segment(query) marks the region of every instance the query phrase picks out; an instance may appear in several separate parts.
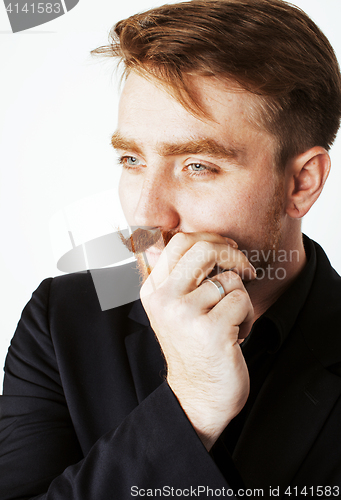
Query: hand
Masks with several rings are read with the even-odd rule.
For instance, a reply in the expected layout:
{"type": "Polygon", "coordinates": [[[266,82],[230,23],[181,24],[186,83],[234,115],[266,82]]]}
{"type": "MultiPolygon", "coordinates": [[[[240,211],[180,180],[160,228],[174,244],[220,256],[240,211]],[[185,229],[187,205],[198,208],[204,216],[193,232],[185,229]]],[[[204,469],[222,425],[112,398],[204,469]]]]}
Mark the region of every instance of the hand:
{"type": "Polygon", "coordinates": [[[233,241],[216,234],[208,233],[177,233],[171,240],[163,251],[152,272],[141,289],[141,300],[163,351],[167,364],[167,381],[206,448],[210,449],[228,423],[241,411],[248,397],[249,391],[249,377],[247,367],[239,345],[240,341],[248,335],[253,321],[253,309],[249,296],[244,287],[242,279],[254,279],[256,275],[255,270],[242,252],[237,249],[233,241]],[[216,265],[224,269],[234,269],[220,273],[213,278],[220,281],[226,295],[220,300],[219,290],[210,282],[202,283],[216,265]]]}

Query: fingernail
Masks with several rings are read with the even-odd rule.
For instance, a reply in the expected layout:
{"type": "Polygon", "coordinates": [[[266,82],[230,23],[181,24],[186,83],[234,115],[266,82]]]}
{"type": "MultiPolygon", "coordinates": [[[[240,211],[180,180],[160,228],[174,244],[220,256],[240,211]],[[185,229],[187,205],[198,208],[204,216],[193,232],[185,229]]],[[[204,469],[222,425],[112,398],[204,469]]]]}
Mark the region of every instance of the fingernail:
{"type": "Polygon", "coordinates": [[[235,241],[230,238],[226,237],[224,237],[230,246],[231,246],[236,249],[238,249],[238,245],[235,241]]]}

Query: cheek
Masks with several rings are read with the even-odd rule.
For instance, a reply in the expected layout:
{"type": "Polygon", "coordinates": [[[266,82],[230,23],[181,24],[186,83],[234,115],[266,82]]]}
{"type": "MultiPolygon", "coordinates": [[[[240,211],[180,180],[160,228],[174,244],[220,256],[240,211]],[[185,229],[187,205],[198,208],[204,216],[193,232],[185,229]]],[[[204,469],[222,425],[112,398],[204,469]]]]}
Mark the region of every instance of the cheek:
{"type": "Polygon", "coordinates": [[[136,189],[133,183],[129,182],[127,176],[122,172],[119,184],[119,190],[118,188],[119,197],[123,212],[124,212],[125,216],[129,215],[133,212],[135,208],[134,204],[134,200],[138,199],[136,196],[136,189]]]}
{"type": "Polygon", "coordinates": [[[254,231],[258,231],[267,221],[267,215],[272,203],[269,199],[269,193],[253,187],[249,184],[244,185],[244,189],[240,189],[240,184],[235,186],[231,184],[224,189],[220,185],[220,189],[207,191],[195,196],[187,192],[186,201],[181,203],[181,207],[180,211],[182,215],[183,223],[184,228],[190,226],[192,230],[208,231],[238,237],[242,234],[253,234],[254,231]]]}
{"type": "Polygon", "coordinates": [[[229,195],[222,189],[217,190],[209,189],[199,194],[187,192],[185,197],[179,197],[179,202],[181,199],[181,206],[179,206],[179,211],[182,217],[184,227],[189,226],[197,231],[220,232],[226,228],[232,227],[239,215],[239,211],[237,205],[235,196],[229,195]]]}

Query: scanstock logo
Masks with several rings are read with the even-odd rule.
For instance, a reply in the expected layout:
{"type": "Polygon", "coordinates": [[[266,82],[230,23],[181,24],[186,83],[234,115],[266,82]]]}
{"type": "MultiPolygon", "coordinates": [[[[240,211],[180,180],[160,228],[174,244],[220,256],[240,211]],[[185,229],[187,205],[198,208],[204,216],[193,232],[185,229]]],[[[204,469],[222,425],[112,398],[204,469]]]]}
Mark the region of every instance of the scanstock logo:
{"type": "Polygon", "coordinates": [[[44,24],[63,15],[72,9],[78,4],[79,0],[63,0],[45,1],[33,0],[29,1],[21,0],[13,0],[15,1],[4,0],[4,4],[7,12],[13,33],[19,32],[39,25],[44,24]]]}

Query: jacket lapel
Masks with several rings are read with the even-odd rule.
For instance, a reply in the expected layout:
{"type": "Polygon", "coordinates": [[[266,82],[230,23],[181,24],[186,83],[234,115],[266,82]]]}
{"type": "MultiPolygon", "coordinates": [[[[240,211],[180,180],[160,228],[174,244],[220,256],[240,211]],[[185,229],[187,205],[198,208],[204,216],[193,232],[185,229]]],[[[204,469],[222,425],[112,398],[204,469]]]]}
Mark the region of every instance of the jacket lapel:
{"type": "Polygon", "coordinates": [[[265,494],[269,492],[269,486],[280,487],[280,498],[291,483],[308,453],[341,392],[341,379],[327,368],[341,361],[340,355],[341,349],[339,307],[341,292],[341,280],[332,268],[322,249],[315,243],[317,258],[317,264],[314,281],[304,307],[297,320],[296,324],[282,348],[276,361],[261,390],[244,427],[234,452],[234,459],[241,474],[246,480],[248,486],[264,488],[265,494]]]}
{"type": "Polygon", "coordinates": [[[165,362],[158,342],[153,331],[150,326],[148,319],[140,301],[134,303],[129,315],[129,318],[138,323],[137,327],[135,331],[126,336],[125,342],[127,354],[136,392],[138,403],[140,403],[160,385],[164,381],[166,373],[165,366],[165,362]]]}
{"type": "Polygon", "coordinates": [[[246,487],[263,488],[266,496],[270,487],[279,486],[281,495],[290,484],[314,442],[341,391],[341,383],[339,378],[321,366],[305,345],[300,332],[295,329],[291,336],[292,342],[287,344],[276,364],[276,370],[270,373],[254,405],[235,449],[233,457],[241,476],[246,479],[246,487]]]}

